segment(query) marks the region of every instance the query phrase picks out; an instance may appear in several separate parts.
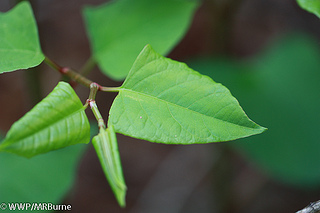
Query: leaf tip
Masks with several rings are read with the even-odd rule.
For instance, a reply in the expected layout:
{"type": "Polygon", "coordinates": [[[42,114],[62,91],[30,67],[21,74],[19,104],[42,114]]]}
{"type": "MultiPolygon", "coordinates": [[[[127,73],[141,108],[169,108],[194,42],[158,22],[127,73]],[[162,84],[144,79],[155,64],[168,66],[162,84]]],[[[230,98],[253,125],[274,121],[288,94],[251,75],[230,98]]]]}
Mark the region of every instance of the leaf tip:
{"type": "Polygon", "coordinates": [[[262,133],[268,130],[268,128],[261,126],[257,124],[256,123],[257,127],[255,129],[254,127],[254,132],[250,132],[252,133],[244,137],[254,136],[253,135],[263,134],[262,133]]]}
{"type": "Polygon", "coordinates": [[[151,45],[152,44],[146,44],[142,50],[141,53],[147,51],[154,51],[154,50],[151,45]]]}
{"type": "Polygon", "coordinates": [[[256,134],[260,134],[268,130],[268,128],[260,126],[259,127],[259,132],[256,134]]]}
{"type": "Polygon", "coordinates": [[[126,187],[120,190],[122,191],[118,193],[116,197],[118,203],[121,208],[125,208],[126,206],[126,200],[125,200],[127,188],[126,187]]]}

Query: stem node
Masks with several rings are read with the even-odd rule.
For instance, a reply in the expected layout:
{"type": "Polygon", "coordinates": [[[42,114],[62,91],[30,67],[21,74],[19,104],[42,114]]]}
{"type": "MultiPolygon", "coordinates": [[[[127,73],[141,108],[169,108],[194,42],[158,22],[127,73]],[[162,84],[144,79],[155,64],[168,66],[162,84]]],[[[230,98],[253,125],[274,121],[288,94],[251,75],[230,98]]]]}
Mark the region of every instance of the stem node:
{"type": "Polygon", "coordinates": [[[61,67],[59,70],[60,73],[64,75],[66,75],[70,69],[71,68],[65,67],[61,67]]]}
{"type": "Polygon", "coordinates": [[[111,92],[117,92],[119,91],[119,87],[106,87],[99,85],[99,84],[88,79],[83,75],[67,67],[62,67],[47,57],[45,57],[45,64],[46,62],[49,66],[58,71],[63,75],[67,76],[68,77],[73,81],[77,83],[79,83],[91,89],[93,88],[91,87],[95,87],[95,93],[96,91],[111,92]]]}

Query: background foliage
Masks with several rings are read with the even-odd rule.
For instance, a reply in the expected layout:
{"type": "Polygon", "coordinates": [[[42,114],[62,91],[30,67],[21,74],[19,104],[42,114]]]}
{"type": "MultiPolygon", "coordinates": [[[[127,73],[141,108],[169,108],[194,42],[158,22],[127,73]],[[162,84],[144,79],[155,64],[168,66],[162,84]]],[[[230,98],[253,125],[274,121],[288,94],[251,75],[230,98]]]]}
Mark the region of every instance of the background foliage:
{"type": "Polygon", "coordinates": [[[318,121],[317,110],[320,105],[317,89],[320,78],[320,73],[318,72],[320,53],[317,43],[313,38],[302,34],[285,36],[272,45],[263,53],[248,62],[236,62],[229,59],[217,60],[213,58],[201,59],[193,62],[195,67],[204,73],[215,77],[216,81],[224,82],[239,99],[245,109],[249,109],[253,116],[259,120],[263,120],[270,130],[260,137],[248,138],[232,143],[233,147],[240,149],[244,155],[248,156],[248,159],[258,166],[264,168],[272,176],[287,183],[293,184],[303,188],[320,186],[320,167],[317,161],[320,150],[319,135],[315,134],[318,128],[318,121]]]}
{"type": "MultiPolygon", "coordinates": [[[[122,154],[125,176],[128,181],[128,205],[127,212],[152,212],[165,207],[166,212],[193,212],[200,209],[204,212],[293,212],[305,206],[311,201],[319,199],[319,170],[316,157],[318,150],[317,136],[318,80],[319,55],[318,40],[320,36],[319,20],[313,15],[301,10],[294,1],[254,1],[205,1],[197,12],[191,28],[185,39],[173,51],[169,57],[188,62],[192,68],[212,76],[215,81],[220,82],[228,87],[252,119],[268,127],[269,131],[264,134],[232,143],[237,149],[232,149],[226,144],[184,147],[168,146],[147,143],[119,136],[119,147],[122,154]],[[310,34],[308,35],[282,36],[292,30],[310,34]],[[178,184],[184,179],[183,185],[178,184]],[[151,190],[157,187],[159,191],[151,190]]],[[[66,65],[73,67],[80,67],[90,53],[89,46],[79,13],[83,3],[89,4],[89,1],[60,2],[33,1],[39,23],[39,34],[47,39],[42,40],[44,50],[66,65]]],[[[105,192],[108,188],[96,158],[90,148],[80,166],[75,187],[71,194],[66,196],[63,189],[50,199],[72,203],[74,211],[81,212],[102,211],[121,212],[115,204],[111,191],[105,192]]],[[[27,74],[18,73],[10,74],[0,79],[1,88],[0,93],[1,103],[12,103],[1,105],[1,129],[5,132],[11,124],[33,105],[24,97],[31,96],[25,91],[28,87],[25,79],[44,78],[53,81],[39,84],[45,94],[52,90],[58,79],[57,75],[43,69],[40,73],[29,70],[27,74]]],[[[113,96],[109,94],[103,94],[97,99],[105,105],[105,116],[113,96]]],[[[13,5],[13,1],[8,0],[0,3],[4,10],[13,5]]],[[[105,85],[120,85],[120,83],[108,80],[102,80],[105,85]]],[[[103,75],[93,73],[91,77],[100,81],[103,75]]],[[[11,190],[25,189],[16,184],[12,184],[11,190]]],[[[87,98],[87,93],[78,88],[78,92],[87,98]]],[[[97,1],[90,2],[97,5],[105,1],[97,1]]],[[[27,179],[28,175],[19,175],[27,179]]],[[[5,175],[0,176],[6,181],[5,175]]]]}

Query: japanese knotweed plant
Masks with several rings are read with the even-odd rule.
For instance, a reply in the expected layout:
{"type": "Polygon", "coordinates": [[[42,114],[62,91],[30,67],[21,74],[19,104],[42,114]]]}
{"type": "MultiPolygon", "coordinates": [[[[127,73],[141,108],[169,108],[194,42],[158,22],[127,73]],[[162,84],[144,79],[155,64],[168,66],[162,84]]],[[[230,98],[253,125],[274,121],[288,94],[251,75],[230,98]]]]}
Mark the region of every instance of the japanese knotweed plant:
{"type": "Polygon", "coordinates": [[[191,69],[185,64],[164,57],[183,35],[187,28],[192,14],[198,3],[191,1],[172,0],[156,1],[142,0],[136,1],[120,0],[95,8],[85,8],[84,14],[95,61],[106,75],[117,80],[125,79],[121,87],[106,87],[90,80],[80,73],[68,68],[60,66],[44,55],[40,46],[36,24],[30,3],[22,2],[8,12],[0,14],[0,73],[4,73],[36,66],[44,62],[72,80],[89,88],[91,93],[83,105],[72,87],[67,82],[59,82],[52,92],[11,127],[5,138],[0,144],[0,152],[9,152],[28,158],[79,143],[90,143],[90,126],[85,111],[87,107],[91,109],[98,123],[99,134],[91,139],[107,179],[120,206],[125,206],[126,185],[124,179],[118,149],[116,133],[122,134],[152,142],[168,144],[202,144],[234,140],[263,132],[265,129],[250,120],[226,87],[191,69]],[[111,107],[106,124],[97,106],[95,99],[97,92],[114,92],[118,93],[111,107]],[[153,49],[152,44],[158,52],[153,49]]]}

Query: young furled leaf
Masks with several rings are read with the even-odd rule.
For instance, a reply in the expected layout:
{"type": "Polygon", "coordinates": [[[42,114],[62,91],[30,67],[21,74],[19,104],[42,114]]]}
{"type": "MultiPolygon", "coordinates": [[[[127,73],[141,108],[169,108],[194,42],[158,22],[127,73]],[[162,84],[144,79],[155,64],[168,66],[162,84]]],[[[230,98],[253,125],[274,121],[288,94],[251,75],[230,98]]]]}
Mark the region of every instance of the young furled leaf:
{"type": "Polygon", "coordinates": [[[84,111],[85,109],[80,100],[70,85],[64,82],[60,82],[50,94],[19,120],[13,124],[11,128],[8,132],[5,139],[0,145],[0,151],[3,151],[17,154],[26,157],[32,157],[36,155],[65,147],[71,145],[81,143],[88,143],[90,140],[90,127],[88,119],[84,111]]]}
{"type": "Polygon", "coordinates": [[[100,133],[93,138],[92,142],[94,146],[104,172],[119,204],[123,208],[125,205],[126,186],[123,175],[121,163],[118,148],[116,136],[113,126],[111,126],[106,129],[100,128],[100,133]]]}
{"type": "Polygon", "coordinates": [[[249,136],[263,132],[265,129],[252,121],[248,118],[240,106],[237,100],[232,96],[227,88],[209,78],[194,71],[188,67],[183,63],[177,62],[164,57],[154,51],[148,44],[137,58],[119,92],[111,108],[108,122],[109,126],[114,125],[116,132],[153,142],[172,144],[186,144],[205,143],[227,141],[249,136]]]}

